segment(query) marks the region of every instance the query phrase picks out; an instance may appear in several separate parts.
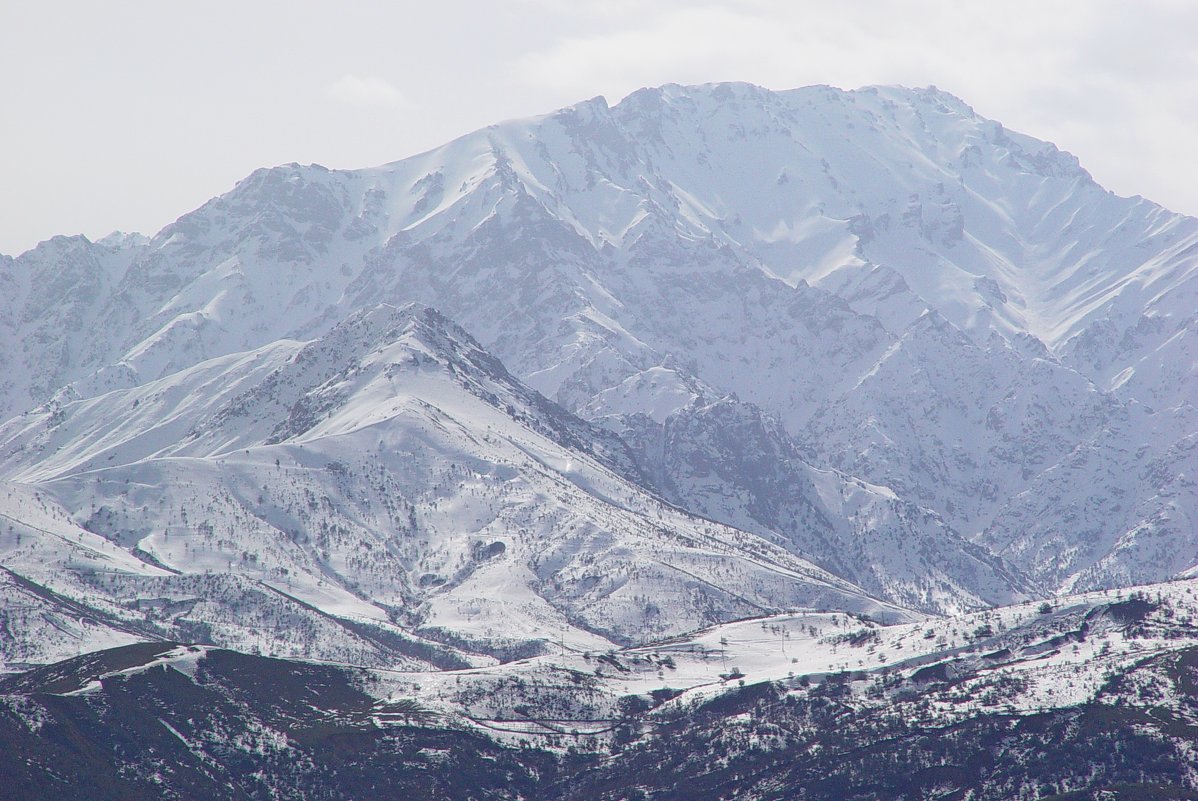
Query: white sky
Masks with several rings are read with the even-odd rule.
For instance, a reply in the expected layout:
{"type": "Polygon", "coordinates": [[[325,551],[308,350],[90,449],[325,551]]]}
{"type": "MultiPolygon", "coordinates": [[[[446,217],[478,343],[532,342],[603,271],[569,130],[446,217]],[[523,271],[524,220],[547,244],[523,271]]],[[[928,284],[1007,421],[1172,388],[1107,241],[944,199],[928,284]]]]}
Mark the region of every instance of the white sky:
{"type": "Polygon", "coordinates": [[[743,80],[780,90],[819,82],[847,88],[878,83],[939,86],[958,95],[982,114],[1075,153],[1100,183],[1121,194],[1141,194],[1178,211],[1198,215],[1198,3],[1193,0],[955,0],[749,0],[709,3],[554,0],[395,2],[356,0],[209,0],[203,3],[120,0],[0,0],[0,253],[15,254],[56,233],[83,233],[94,239],[116,229],[152,233],[259,167],[294,161],[344,168],[370,166],[405,157],[492,122],[539,113],[601,94],[612,102],[645,85],[743,80]]]}

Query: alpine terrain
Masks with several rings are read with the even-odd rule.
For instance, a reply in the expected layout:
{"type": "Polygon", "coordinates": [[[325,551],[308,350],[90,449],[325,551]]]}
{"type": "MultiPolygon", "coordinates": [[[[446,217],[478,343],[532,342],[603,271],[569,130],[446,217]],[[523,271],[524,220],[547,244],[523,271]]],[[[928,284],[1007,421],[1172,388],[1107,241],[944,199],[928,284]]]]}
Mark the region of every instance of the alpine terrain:
{"type": "Polygon", "coordinates": [[[351,172],[294,164],[260,170],[153,236],[57,237],[0,264],[0,798],[358,798],[370,793],[452,799],[917,798],[1198,798],[1198,277],[1198,220],[1104,190],[1066,151],[1004,127],[936,88],[795,89],[716,84],[641,89],[613,106],[598,97],[541,117],[503,122],[399,162],[351,172]]]}

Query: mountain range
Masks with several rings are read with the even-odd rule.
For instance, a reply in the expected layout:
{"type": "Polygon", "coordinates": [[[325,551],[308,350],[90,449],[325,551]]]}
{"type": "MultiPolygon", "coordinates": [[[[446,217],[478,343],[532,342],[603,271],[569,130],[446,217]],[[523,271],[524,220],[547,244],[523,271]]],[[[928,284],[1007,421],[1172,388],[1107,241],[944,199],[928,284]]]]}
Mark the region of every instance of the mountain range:
{"type": "Polygon", "coordinates": [[[950,657],[937,631],[995,607],[1022,611],[1054,598],[1173,581],[1182,595],[1198,575],[1198,220],[1103,190],[1070,154],[980,116],[961,100],[936,89],[808,87],[779,93],[743,83],[642,89],[613,106],[599,97],[541,117],[500,123],[391,165],[350,171],[292,164],[259,171],[153,236],[57,237],[0,264],[0,669],[17,672],[113,647],[190,643],[228,652],[417,672],[495,671],[513,681],[539,659],[565,670],[584,653],[640,653],[742,620],[804,614],[894,632],[926,626],[941,662],[950,657]]]}

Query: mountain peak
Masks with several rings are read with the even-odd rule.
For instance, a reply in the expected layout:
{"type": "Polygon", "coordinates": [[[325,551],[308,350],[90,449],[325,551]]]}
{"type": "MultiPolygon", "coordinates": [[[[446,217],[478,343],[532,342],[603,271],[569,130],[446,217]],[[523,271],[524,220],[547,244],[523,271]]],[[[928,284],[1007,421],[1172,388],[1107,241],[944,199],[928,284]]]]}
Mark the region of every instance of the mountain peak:
{"type": "Polygon", "coordinates": [[[363,347],[374,347],[391,342],[406,334],[415,333],[428,345],[442,348],[450,341],[460,342],[468,348],[481,350],[481,346],[465,331],[434,308],[417,300],[403,304],[381,303],[353,312],[331,329],[324,339],[335,338],[359,343],[363,347]]]}

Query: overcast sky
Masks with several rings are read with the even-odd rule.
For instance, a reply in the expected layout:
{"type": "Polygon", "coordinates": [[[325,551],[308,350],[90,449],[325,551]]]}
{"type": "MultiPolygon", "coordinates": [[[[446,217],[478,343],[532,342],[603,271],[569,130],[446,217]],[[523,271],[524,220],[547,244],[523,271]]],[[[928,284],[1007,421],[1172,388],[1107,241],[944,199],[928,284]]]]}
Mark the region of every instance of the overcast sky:
{"type": "Polygon", "coordinates": [[[870,0],[751,0],[707,3],[552,0],[393,2],[247,0],[194,3],[77,0],[73,2],[0,1],[0,253],[15,254],[56,233],[82,233],[94,239],[116,229],[152,233],[259,167],[294,161],[344,168],[370,166],[402,158],[498,120],[536,114],[601,94],[613,103],[640,86],[742,79],[778,90],[821,82],[849,89],[870,84],[936,85],[962,97],[980,113],[1075,153],[1100,183],[1123,195],[1141,194],[1176,210],[1198,216],[1198,3],[1191,0],[1050,0],[993,2],[870,0]]]}

